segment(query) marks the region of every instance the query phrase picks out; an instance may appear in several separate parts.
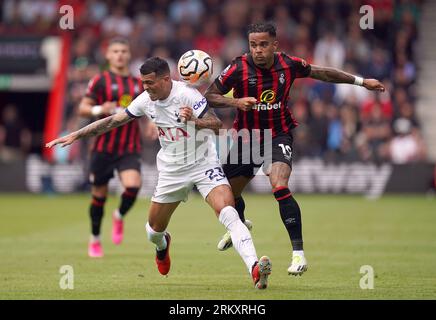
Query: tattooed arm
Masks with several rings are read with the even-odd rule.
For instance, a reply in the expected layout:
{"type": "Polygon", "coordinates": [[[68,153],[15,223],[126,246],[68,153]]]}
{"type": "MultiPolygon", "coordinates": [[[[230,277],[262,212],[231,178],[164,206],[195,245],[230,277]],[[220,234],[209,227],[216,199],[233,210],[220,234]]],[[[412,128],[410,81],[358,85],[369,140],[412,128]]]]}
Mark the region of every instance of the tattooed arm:
{"type": "Polygon", "coordinates": [[[94,122],[82,128],[63,137],[58,138],[47,143],[46,147],[50,148],[58,144],[61,144],[61,148],[71,144],[75,141],[79,139],[89,137],[96,136],[111,130],[112,129],[120,126],[134,119],[129,116],[126,112],[120,112],[113,115],[94,122]]]}
{"type": "MultiPolygon", "coordinates": [[[[338,83],[342,83],[355,84],[356,76],[340,70],[334,68],[317,66],[315,65],[311,65],[310,77],[315,79],[320,80],[327,82],[338,83]]],[[[362,86],[369,90],[384,91],[385,89],[382,83],[375,79],[363,79],[362,86]]]]}
{"type": "Polygon", "coordinates": [[[196,129],[211,129],[217,134],[219,133],[219,129],[223,126],[221,120],[217,117],[215,113],[212,109],[208,109],[204,115],[200,118],[195,117],[192,112],[192,109],[188,107],[182,107],[180,110],[180,115],[185,121],[194,121],[196,129]]]}
{"type": "Polygon", "coordinates": [[[222,126],[222,121],[216,116],[215,112],[211,109],[209,109],[204,115],[202,118],[196,118],[194,119],[196,128],[199,129],[207,128],[213,130],[217,135],[219,132],[219,130],[222,126]]]}

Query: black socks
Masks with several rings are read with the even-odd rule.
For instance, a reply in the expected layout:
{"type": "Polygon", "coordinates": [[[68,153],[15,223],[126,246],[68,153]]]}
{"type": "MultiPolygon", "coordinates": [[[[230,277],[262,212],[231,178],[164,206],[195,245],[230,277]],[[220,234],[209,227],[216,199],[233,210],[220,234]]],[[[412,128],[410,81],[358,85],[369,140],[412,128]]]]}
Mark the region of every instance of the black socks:
{"type": "Polygon", "coordinates": [[[278,187],[273,190],[275,197],[279,204],[280,213],[283,223],[287,230],[292,244],[293,250],[303,250],[302,227],[301,216],[301,212],[298,204],[292,195],[288,188],[283,186],[284,187],[278,187]]]}
{"type": "Polygon", "coordinates": [[[90,214],[92,229],[92,234],[95,236],[99,236],[101,227],[101,224],[104,212],[104,206],[106,199],[106,197],[100,197],[92,196],[92,200],[90,208],[90,214]]]}
{"type": "Polygon", "coordinates": [[[245,217],[244,213],[245,209],[245,204],[244,200],[241,195],[240,197],[236,198],[235,199],[235,208],[237,211],[241,221],[244,223],[245,221],[245,217]]]}
{"type": "Polygon", "coordinates": [[[137,197],[138,192],[140,188],[126,188],[121,197],[121,203],[119,208],[119,212],[123,217],[133,205],[137,197]]]}

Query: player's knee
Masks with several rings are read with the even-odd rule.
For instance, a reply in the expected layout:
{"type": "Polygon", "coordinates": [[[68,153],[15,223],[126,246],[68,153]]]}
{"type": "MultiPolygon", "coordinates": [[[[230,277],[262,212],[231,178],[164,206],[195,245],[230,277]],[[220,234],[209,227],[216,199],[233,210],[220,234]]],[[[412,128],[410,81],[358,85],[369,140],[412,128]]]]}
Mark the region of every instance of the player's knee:
{"type": "Polygon", "coordinates": [[[101,198],[106,198],[107,196],[108,190],[107,185],[104,185],[100,186],[93,186],[91,192],[93,199],[94,197],[101,198]]]}
{"type": "Polygon", "coordinates": [[[270,179],[270,183],[273,190],[282,186],[288,186],[289,182],[290,172],[290,168],[286,165],[284,164],[277,168],[279,168],[279,170],[276,168],[273,169],[272,172],[269,177],[270,179]]]}
{"type": "Polygon", "coordinates": [[[226,207],[231,206],[229,207],[234,207],[235,203],[233,195],[231,190],[229,186],[220,186],[216,188],[215,187],[214,191],[209,194],[207,198],[208,203],[209,203],[214,210],[217,216],[219,216],[220,212],[226,207]]]}

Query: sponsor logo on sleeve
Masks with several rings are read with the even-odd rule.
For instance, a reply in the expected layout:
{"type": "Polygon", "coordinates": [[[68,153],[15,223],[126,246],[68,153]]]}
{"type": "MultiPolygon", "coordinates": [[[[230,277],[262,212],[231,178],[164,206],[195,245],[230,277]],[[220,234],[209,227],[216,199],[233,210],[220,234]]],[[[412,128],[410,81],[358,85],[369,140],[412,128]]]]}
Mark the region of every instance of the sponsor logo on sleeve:
{"type": "Polygon", "coordinates": [[[222,82],[223,78],[230,68],[232,66],[229,64],[221,73],[218,79],[219,79],[220,82],[222,82]]]}
{"type": "Polygon", "coordinates": [[[203,107],[207,104],[207,101],[205,97],[203,97],[203,99],[197,102],[193,105],[193,109],[196,110],[197,110],[203,107]]]}

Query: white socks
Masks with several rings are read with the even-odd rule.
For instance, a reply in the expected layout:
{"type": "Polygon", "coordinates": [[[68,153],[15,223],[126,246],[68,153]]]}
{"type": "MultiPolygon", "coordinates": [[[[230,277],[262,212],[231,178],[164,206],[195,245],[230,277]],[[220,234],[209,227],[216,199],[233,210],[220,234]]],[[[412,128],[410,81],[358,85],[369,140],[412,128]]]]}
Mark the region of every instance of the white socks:
{"type": "Polygon", "coordinates": [[[300,256],[304,257],[304,251],[302,250],[294,250],[293,252],[293,256],[300,256]]]}
{"type": "Polygon", "coordinates": [[[252,267],[257,260],[258,262],[256,251],[249,231],[242,221],[241,221],[235,208],[228,206],[221,210],[219,217],[219,220],[225,227],[230,233],[232,241],[234,247],[241,257],[246,265],[249,272],[251,275],[252,267]]]}
{"type": "Polygon", "coordinates": [[[165,236],[164,238],[165,232],[166,231],[161,232],[157,232],[152,229],[148,222],[147,222],[146,226],[147,236],[149,240],[150,241],[155,244],[158,251],[160,251],[166,249],[167,245],[167,242],[165,236]]]}

